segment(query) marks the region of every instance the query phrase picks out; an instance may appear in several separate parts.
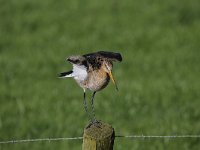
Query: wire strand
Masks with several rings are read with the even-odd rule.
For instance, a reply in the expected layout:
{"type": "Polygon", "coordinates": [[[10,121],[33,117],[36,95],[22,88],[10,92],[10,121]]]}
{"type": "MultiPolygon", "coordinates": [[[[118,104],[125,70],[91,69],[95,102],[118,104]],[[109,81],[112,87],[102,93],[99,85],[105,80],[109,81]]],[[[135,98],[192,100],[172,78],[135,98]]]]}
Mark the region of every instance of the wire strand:
{"type": "Polygon", "coordinates": [[[15,140],[4,141],[0,141],[0,144],[8,144],[21,143],[36,142],[49,141],[47,142],[55,141],[59,141],[74,140],[80,140],[84,138],[82,137],[71,137],[69,138],[48,138],[34,139],[29,139],[15,140]]]}
{"type": "MultiPolygon", "coordinates": [[[[44,142],[49,141],[47,142],[55,141],[59,141],[76,140],[81,140],[84,138],[82,137],[71,137],[69,138],[62,137],[58,138],[46,138],[34,139],[30,139],[14,140],[4,141],[0,141],[0,144],[11,144],[20,143],[37,142],[44,142]]],[[[200,135],[117,135],[114,137],[119,138],[133,138],[137,139],[140,138],[144,139],[151,138],[173,138],[171,139],[178,138],[200,138],[200,135]]]]}
{"type": "Polygon", "coordinates": [[[121,135],[118,135],[114,137],[123,138],[200,138],[200,135],[129,135],[125,136],[121,135]]]}

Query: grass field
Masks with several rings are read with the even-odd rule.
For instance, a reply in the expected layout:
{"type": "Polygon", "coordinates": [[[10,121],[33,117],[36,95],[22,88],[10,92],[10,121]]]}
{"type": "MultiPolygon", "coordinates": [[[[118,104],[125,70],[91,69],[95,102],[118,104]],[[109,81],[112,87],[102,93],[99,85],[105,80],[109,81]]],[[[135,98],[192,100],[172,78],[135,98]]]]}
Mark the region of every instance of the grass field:
{"type": "MultiPolygon", "coordinates": [[[[57,79],[57,73],[71,69],[71,65],[64,61],[67,56],[74,54],[82,54],[102,50],[119,51],[123,57],[123,62],[114,64],[114,74],[119,86],[119,92],[117,92],[112,84],[95,96],[96,117],[114,126],[117,135],[169,135],[200,134],[200,1],[196,0],[188,1],[169,0],[165,1],[155,0],[148,1],[142,0],[130,1],[108,0],[88,0],[84,1],[80,0],[19,0],[0,0],[0,124],[0,140],[58,137],[69,137],[82,136],[83,130],[88,121],[82,105],[83,92],[72,79],[57,79]]],[[[145,139],[115,139],[115,150],[179,150],[198,150],[200,146],[200,139],[145,139]]],[[[0,150],[20,150],[24,149],[35,150],[68,150],[81,149],[82,141],[60,141],[58,142],[45,142],[18,144],[0,145],[0,150]]]]}

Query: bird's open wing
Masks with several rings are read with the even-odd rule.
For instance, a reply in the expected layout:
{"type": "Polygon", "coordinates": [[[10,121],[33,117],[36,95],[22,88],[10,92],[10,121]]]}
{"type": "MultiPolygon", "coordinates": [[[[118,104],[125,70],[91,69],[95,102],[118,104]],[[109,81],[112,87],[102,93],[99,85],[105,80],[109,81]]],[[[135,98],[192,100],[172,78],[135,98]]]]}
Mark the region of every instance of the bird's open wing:
{"type": "Polygon", "coordinates": [[[99,56],[99,55],[103,57],[111,60],[112,61],[120,61],[121,62],[122,61],[122,57],[120,53],[111,52],[107,51],[99,51],[95,53],[91,53],[83,55],[85,57],[94,57],[99,56]]]}
{"type": "Polygon", "coordinates": [[[113,61],[120,61],[121,62],[122,61],[122,57],[120,53],[111,52],[105,51],[100,51],[96,53],[100,54],[102,56],[112,60],[113,61]]]}

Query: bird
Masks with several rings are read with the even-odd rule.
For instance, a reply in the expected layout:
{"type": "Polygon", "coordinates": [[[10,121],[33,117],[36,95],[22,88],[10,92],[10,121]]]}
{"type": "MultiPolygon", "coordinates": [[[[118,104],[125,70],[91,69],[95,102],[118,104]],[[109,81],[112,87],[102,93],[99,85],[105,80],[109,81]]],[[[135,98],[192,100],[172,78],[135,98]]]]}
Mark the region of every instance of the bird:
{"type": "Polygon", "coordinates": [[[106,87],[111,79],[112,81],[115,86],[116,90],[118,90],[118,87],[116,82],[112,73],[113,66],[113,62],[117,62],[116,61],[120,62],[122,61],[122,57],[120,53],[115,52],[103,51],[97,51],[99,52],[95,52],[82,55],[74,55],[70,56],[66,59],[73,67],[73,69],[69,71],[63,72],[58,75],[59,78],[63,78],[70,77],[75,79],[75,80],[78,84],[83,90],[83,100],[84,108],[86,112],[87,113],[91,123],[93,123],[98,122],[95,116],[94,101],[94,99],[96,92],[100,91],[106,87]],[[91,100],[92,116],[91,117],[91,113],[89,113],[86,100],[86,91],[89,90],[93,92],[92,95],[91,100]]]}

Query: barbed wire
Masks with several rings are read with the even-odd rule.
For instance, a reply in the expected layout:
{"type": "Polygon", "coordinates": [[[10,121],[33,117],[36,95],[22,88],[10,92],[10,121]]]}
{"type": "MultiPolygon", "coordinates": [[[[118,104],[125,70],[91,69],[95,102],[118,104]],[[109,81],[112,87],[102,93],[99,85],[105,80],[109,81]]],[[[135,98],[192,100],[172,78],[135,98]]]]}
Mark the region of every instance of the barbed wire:
{"type": "Polygon", "coordinates": [[[47,138],[33,139],[29,139],[15,140],[1,141],[0,140],[0,144],[9,144],[20,143],[35,142],[50,141],[48,142],[55,141],[59,141],[74,140],[80,140],[84,138],[82,137],[72,137],[68,138],[62,137],[64,138],[60,137],[62,138],[47,138]]]}
{"type": "MultiPolygon", "coordinates": [[[[119,138],[132,138],[137,139],[139,138],[144,139],[159,138],[163,139],[168,138],[168,139],[183,138],[200,138],[200,135],[117,135],[114,137],[119,138]]],[[[0,144],[11,144],[20,143],[37,142],[41,142],[48,141],[46,142],[59,141],[76,140],[81,140],[84,138],[82,137],[68,137],[70,138],[65,137],[61,137],[59,138],[48,138],[32,139],[28,139],[16,140],[0,141],[0,144]]]]}
{"type": "Polygon", "coordinates": [[[124,136],[118,135],[120,136],[116,136],[114,137],[125,138],[200,138],[200,135],[130,135],[124,136]]]}

